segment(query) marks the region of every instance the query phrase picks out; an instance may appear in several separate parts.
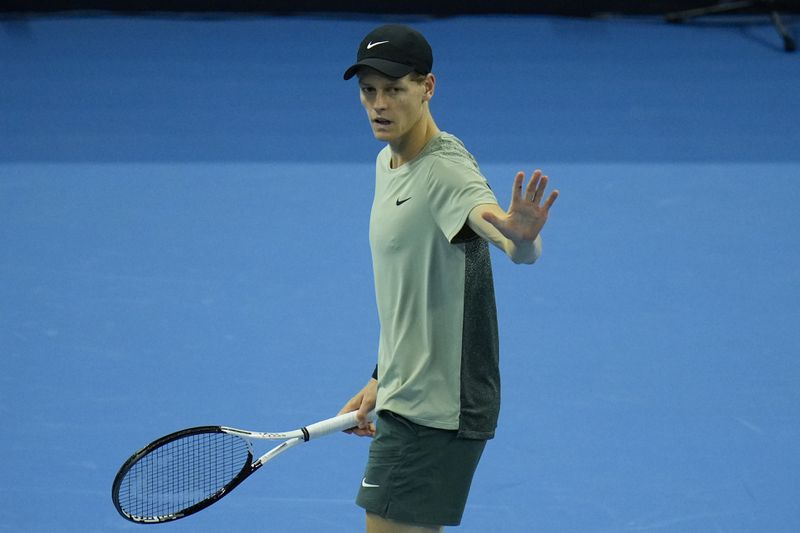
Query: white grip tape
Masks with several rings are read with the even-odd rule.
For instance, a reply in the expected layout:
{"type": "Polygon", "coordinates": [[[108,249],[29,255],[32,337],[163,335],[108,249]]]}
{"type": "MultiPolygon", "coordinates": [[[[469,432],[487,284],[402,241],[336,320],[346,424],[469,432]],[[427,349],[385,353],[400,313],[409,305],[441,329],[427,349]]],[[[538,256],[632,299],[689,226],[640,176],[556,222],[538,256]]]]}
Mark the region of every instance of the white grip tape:
{"type": "MultiPolygon", "coordinates": [[[[303,428],[307,434],[306,440],[321,437],[333,433],[356,427],[358,424],[356,416],[356,411],[347,413],[311,424],[303,428]]],[[[369,421],[374,421],[376,416],[374,410],[368,414],[369,421]]]]}

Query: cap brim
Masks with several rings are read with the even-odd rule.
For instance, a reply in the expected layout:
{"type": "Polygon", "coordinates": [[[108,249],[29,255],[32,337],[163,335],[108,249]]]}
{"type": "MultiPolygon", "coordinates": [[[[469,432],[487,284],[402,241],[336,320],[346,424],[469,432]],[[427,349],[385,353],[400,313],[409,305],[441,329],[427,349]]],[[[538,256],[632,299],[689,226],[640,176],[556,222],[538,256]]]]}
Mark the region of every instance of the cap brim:
{"type": "Polygon", "coordinates": [[[368,67],[374,69],[387,76],[393,78],[401,78],[412,72],[414,68],[408,65],[377,58],[365,58],[347,69],[344,74],[344,79],[349,81],[361,68],[368,67]]]}

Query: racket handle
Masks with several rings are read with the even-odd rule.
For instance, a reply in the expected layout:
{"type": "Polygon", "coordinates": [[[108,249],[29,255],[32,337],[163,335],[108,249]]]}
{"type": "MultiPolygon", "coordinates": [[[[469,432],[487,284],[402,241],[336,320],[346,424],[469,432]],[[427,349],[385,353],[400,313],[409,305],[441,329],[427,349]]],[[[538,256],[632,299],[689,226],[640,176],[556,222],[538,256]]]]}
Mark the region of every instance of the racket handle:
{"type": "MultiPolygon", "coordinates": [[[[358,425],[356,415],[356,411],[347,413],[311,424],[303,428],[304,440],[309,440],[355,427],[358,425]]],[[[375,410],[368,414],[369,421],[374,421],[376,417],[375,410]]]]}

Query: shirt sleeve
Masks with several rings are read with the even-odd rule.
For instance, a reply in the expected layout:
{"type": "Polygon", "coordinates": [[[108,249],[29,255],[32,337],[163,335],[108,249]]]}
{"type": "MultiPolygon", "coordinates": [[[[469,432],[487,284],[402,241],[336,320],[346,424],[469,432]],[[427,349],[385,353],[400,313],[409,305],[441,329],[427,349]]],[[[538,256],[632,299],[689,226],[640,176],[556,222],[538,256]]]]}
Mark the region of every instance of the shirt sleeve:
{"type": "Polygon", "coordinates": [[[450,242],[454,240],[466,223],[469,213],[477,206],[483,204],[497,204],[496,198],[482,174],[475,169],[455,161],[444,158],[438,158],[431,167],[430,173],[428,177],[428,199],[431,212],[439,228],[450,242]]]}

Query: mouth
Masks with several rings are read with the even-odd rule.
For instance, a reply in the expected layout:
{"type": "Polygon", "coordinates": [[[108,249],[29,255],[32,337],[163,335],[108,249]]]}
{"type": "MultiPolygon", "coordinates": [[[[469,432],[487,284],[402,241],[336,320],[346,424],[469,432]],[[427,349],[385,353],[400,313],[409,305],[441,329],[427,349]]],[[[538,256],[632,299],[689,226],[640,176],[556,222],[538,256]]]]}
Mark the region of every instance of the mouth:
{"type": "Polygon", "coordinates": [[[372,122],[378,126],[384,127],[388,126],[392,124],[392,121],[389,120],[381,117],[376,117],[378,118],[374,118],[372,122]]]}

